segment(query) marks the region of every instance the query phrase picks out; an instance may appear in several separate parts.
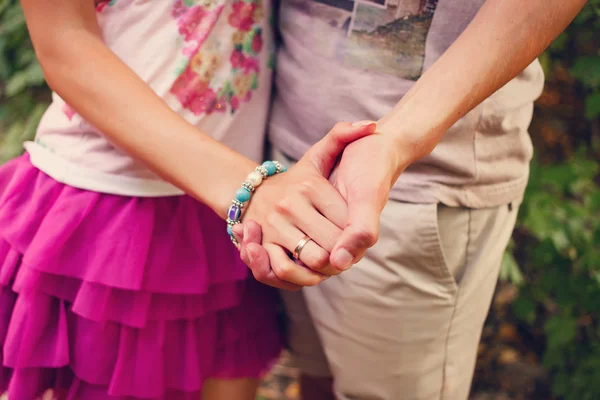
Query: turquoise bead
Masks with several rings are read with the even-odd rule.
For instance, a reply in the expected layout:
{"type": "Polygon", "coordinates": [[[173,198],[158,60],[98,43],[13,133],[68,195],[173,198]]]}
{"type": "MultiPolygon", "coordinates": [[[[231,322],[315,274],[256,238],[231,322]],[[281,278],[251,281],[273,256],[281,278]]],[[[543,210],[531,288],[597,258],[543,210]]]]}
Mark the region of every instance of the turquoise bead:
{"type": "Polygon", "coordinates": [[[271,161],[266,161],[261,165],[267,170],[268,176],[270,176],[274,175],[277,171],[277,166],[271,161]]]}
{"type": "Polygon", "coordinates": [[[281,173],[285,172],[287,171],[287,167],[284,165],[282,165],[281,173]]]}
{"type": "Polygon", "coordinates": [[[240,201],[240,202],[244,203],[249,201],[251,196],[250,191],[249,191],[245,188],[242,187],[236,191],[236,200],[240,201]]]}
{"type": "Polygon", "coordinates": [[[228,224],[227,229],[227,233],[231,236],[233,236],[232,226],[229,226],[228,224]]]}

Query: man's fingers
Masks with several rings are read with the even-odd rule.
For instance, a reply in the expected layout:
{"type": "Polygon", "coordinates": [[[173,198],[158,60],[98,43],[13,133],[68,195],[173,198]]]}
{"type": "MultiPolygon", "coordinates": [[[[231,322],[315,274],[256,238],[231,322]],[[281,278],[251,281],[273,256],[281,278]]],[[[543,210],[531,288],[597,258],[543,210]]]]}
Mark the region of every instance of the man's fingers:
{"type": "Polygon", "coordinates": [[[330,256],[330,263],[336,268],[342,271],[346,270],[364,256],[366,250],[374,245],[378,241],[381,209],[374,204],[364,203],[349,204],[349,220],[347,226],[343,231],[330,256]]]}
{"type": "Polygon", "coordinates": [[[302,159],[311,162],[317,169],[321,175],[328,178],[339,156],[347,145],[365,136],[372,134],[376,131],[376,123],[372,121],[363,121],[353,124],[345,122],[338,122],[327,135],[313,146],[305,155],[302,159]]]}
{"type": "MultiPolygon", "coordinates": [[[[309,193],[312,204],[319,212],[323,216],[330,221],[336,226],[341,229],[345,226],[348,220],[348,211],[346,201],[335,187],[328,183],[329,184],[322,185],[312,193],[309,193]]],[[[302,221],[295,221],[302,230],[303,227],[299,225],[302,221]]],[[[331,247],[323,247],[330,251],[331,247]]]]}

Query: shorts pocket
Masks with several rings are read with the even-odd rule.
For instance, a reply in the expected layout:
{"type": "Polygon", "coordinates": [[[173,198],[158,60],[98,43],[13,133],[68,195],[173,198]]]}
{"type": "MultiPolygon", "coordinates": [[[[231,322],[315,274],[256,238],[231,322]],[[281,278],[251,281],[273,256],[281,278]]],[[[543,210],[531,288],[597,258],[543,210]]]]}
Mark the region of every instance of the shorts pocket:
{"type": "MultiPolygon", "coordinates": [[[[454,253],[448,258],[445,254],[443,240],[448,230],[446,225],[440,230],[438,215],[438,203],[419,204],[389,201],[382,214],[380,230],[380,241],[372,250],[372,254],[382,262],[393,263],[391,267],[401,269],[397,272],[414,280],[411,284],[426,285],[434,285],[445,292],[451,294],[455,294],[459,288],[454,274],[455,266],[448,263],[448,259],[455,261],[454,253]]],[[[461,225],[462,232],[456,232],[462,236],[467,234],[468,227],[461,225]]]]}

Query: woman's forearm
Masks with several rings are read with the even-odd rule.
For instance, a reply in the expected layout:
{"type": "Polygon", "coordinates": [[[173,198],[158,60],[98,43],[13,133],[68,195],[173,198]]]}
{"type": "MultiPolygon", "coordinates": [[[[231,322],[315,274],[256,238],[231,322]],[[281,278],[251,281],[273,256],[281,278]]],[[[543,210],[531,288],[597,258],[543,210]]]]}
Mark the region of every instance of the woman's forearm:
{"type": "Polygon", "coordinates": [[[400,169],[432,151],[447,130],[463,116],[513,78],[534,60],[574,18],[585,4],[586,0],[487,0],[473,21],[452,45],[416,83],[391,112],[378,122],[378,131],[391,136],[397,146],[401,161],[400,169]]]}
{"type": "Polygon", "coordinates": [[[38,55],[48,82],[57,93],[84,118],[100,130],[114,144],[145,164],[163,178],[179,187],[223,215],[235,191],[255,165],[252,161],[233,151],[194,127],[174,112],[131,70],[124,64],[107,48],[99,37],[85,29],[79,30],[64,33],[70,37],[61,39],[61,48],[55,48],[53,44],[38,43],[38,55]]]}

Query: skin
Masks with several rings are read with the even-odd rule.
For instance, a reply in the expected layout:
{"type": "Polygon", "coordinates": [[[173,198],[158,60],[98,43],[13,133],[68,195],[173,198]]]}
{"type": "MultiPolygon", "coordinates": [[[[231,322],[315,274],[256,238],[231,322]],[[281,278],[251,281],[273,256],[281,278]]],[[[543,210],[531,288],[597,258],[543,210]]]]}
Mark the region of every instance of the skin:
{"type": "MultiPolygon", "coordinates": [[[[235,192],[256,165],[253,161],[230,149],[189,123],[173,111],[126,65],[103,44],[93,1],[68,0],[57,2],[38,0],[22,0],[22,5],[35,50],[49,86],[85,119],[101,131],[107,139],[165,179],[208,206],[224,219],[235,192]],[[215,164],[228,167],[215,169],[215,164]]],[[[375,125],[352,126],[348,123],[341,123],[286,173],[267,179],[255,193],[244,215],[262,225],[264,248],[270,259],[278,261],[275,271],[282,280],[281,286],[294,289],[295,285],[283,281],[292,281],[303,286],[315,285],[326,277],[317,271],[328,268],[330,251],[335,243],[327,238],[340,236],[347,217],[346,202],[326,179],[346,144],[375,132],[375,125]],[[312,268],[297,268],[286,255],[305,234],[319,239],[304,249],[301,261],[312,268]]],[[[217,381],[206,384],[207,398],[247,399],[253,396],[257,383],[246,380],[229,381],[225,386],[217,381]]]]}
{"type": "MultiPolygon", "coordinates": [[[[409,165],[432,151],[448,129],[463,116],[513,78],[536,58],[570,23],[585,4],[585,0],[488,0],[468,27],[453,44],[415,84],[390,112],[378,121],[377,133],[352,143],[344,150],[340,163],[331,180],[348,204],[348,220],[331,253],[331,263],[318,271],[326,276],[339,274],[361,259],[367,248],[377,242],[380,214],[387,201],[392,185],[409,165]]],[[[259,281],[281,287],[276,270],[271,267],[274,263],[261,246],[261,224],[247,219],[243,227],[236,227],[234,232],[241,241],[241,256],[259,281]]],[[[301,380],[303,398],[318,400],[334,399],[331,380],[304,375],[301,380]]],[[[290,281],[296,290],[301,286],[298,282],[290,281]]]]}

